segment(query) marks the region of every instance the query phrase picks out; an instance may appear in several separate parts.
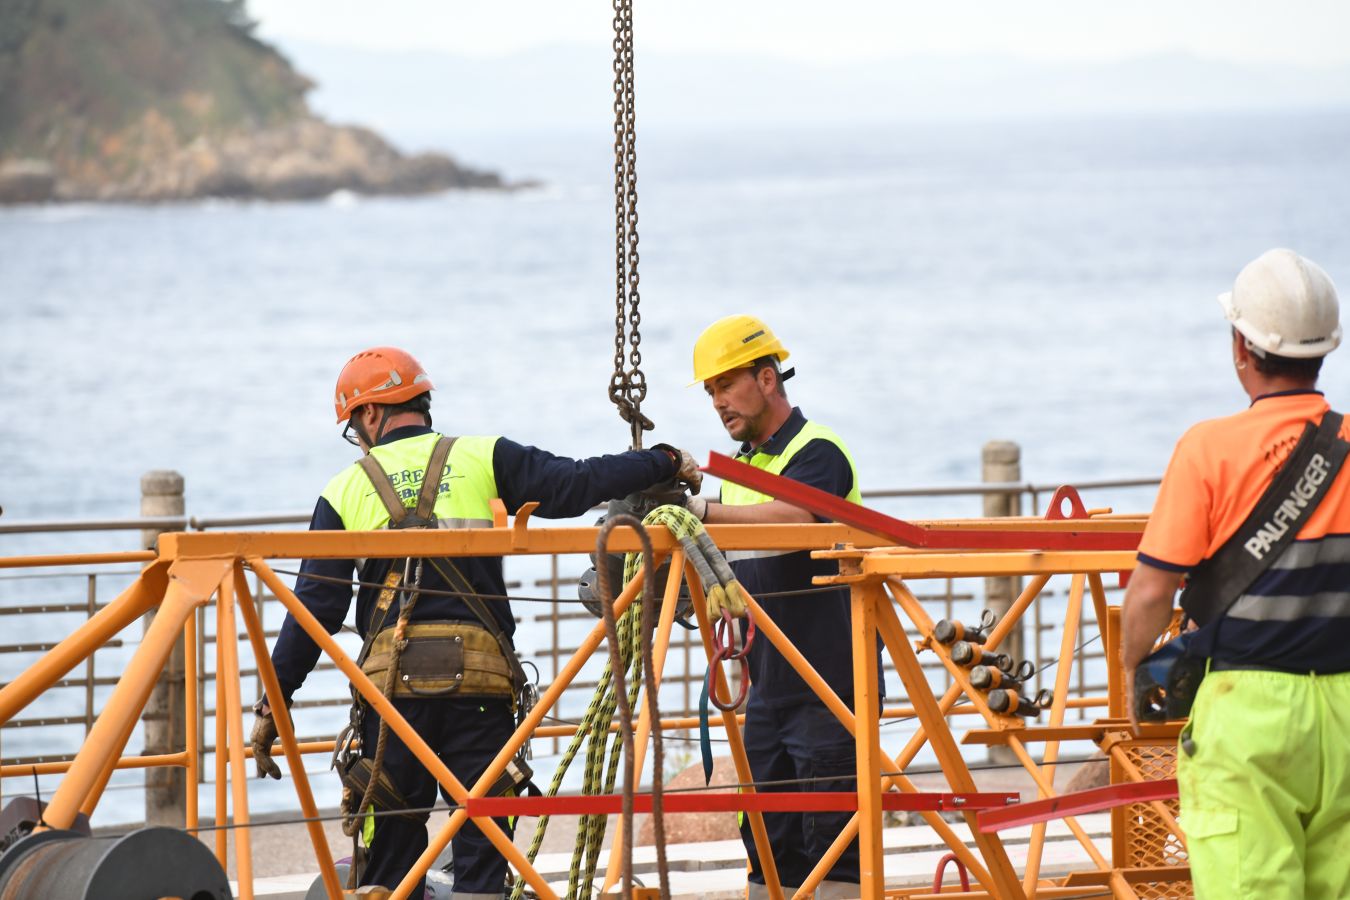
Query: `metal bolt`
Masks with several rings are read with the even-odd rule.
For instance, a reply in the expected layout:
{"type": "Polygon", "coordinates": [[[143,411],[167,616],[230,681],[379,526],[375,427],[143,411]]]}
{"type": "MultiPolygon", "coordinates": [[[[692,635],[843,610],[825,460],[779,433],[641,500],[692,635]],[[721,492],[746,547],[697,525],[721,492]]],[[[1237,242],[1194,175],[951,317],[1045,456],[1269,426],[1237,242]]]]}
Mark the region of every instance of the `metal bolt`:
{"type": "Polygon", "coordinates": [[[407,674],[403,674],[401,677],[401,681],[407,682],[409,681],[409,677],[407,674]]]}
{"type": "Polygon", "coordinates": [[[965,806],[967,801],[965,797],[959,796],[953,796],[953,805],[957,807],[965,806]]]}
{"type": "Polygon", "coordinates": [[[459,681],[463,679],[463,674],[458,672],[455,676],[455,681],[459,681]]]}
{"type": "Polygon", "coordinates": [[[457,635],[455,636],[454,637],[454,642],[457,643],[462,643],[462,637],[458,635],[457,635]]]}

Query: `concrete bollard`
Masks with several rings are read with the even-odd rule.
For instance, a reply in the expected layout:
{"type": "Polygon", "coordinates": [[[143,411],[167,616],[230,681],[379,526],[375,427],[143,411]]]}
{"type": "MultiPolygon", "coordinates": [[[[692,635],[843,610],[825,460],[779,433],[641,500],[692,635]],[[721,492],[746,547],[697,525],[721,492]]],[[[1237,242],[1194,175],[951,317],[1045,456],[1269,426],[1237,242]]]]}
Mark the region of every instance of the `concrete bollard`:
{"type": "MultiPolygon", "coordinates": [[[[1020,445],[1010,441],[989,441],[982,447],[982,481],[987,483],[1018,482],[1022,480],[1020,461],[1020,445]]],[[[985,579],[986,606],[1002,620],[1021,590],[1021,579],[1014,577],[990,577],[985,579]]],[[[991,492],[983,496],[983,516],[988,517],[1016,516],[1021,514],[1021,498],[1019,494],[991,492]]],[[[1021,628],[1012,631],[999,647],[999,651],[1009,654],[1015,661],[1025,658],[1023,636],[1021,628]]],[[[1007,747],[995,746],[990,749],[990,760],[997,762],[1016,762],[1015,757],[1007,747]]]]}
{"type": "MultiPolygon", "coordinates": [[[[1020,445],[1007,441],[989,441],[982,449],[982,480],[987,483],[1021,482],[1020,445]]],[[[1020,579],[1007,577],[985,578],[986,605],[1002,620],[1020,590],[1020,579]]],[[[983,496],[983,516],[988,517],[1020,516],[1021,495],[991,491],[983,496]]],[[[999,649],[1019,660],[1024,657],[1021,630],[1012,632],[999,649]]]]}
{"type": "MultiPolygon", "coordinates": [[[[143,711],[144,754],[180,753],[186,744],[187,728],[184,689],[184,648],[181,640],[175,647],[143,711]]],[[[180,766],[146,768],[145,823],[149,826],[183,827],[186,815],[186,772],[180,766]]],[[[184,477],[175,471],[157,470],[146,473],[141,479],[141,515],[147,517],[185,515],[184,477]]],[[[159,535],[165,529],[143,529],[142,543],[143,549],[154,549],[159,535]]],[[[151,609],[143,618],[143,628],[148,631],[156,611],[151,609]]]]}

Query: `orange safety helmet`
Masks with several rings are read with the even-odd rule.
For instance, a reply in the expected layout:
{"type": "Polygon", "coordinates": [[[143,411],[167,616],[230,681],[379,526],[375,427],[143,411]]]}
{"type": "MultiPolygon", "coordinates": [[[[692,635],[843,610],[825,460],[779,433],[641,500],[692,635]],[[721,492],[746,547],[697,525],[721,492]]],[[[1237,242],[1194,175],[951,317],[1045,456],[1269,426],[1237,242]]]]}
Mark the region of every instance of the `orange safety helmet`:
{"type": "Polygon", "coordinates": [[[434,386],[423,368],[411,354],[395,347],[374,347],[356,354],[344,366],[337,380],[334,403],[338,424],[347,420],[358,407],[374,403],[396,405],[433,390],[434,386]]]}

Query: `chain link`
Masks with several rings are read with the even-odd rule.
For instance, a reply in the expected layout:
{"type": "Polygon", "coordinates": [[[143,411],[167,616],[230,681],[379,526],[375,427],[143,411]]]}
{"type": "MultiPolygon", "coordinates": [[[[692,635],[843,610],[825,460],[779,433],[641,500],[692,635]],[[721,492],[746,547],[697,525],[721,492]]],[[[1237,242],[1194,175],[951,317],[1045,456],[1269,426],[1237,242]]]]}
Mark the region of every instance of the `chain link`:
{"type": "Polygon", "coordinates": [[[613,0],[614,135],[616,291],[614,371],[609,386],[609,398],[616,405],[622,419],[631,425],[633,449],[641,448],[643,431],[654,428],[652,421],[641,413],[640,405],[647,395],[647,384],[641,366],[640,310],[636,154],[636,144],[632,0],[613,0]]]}

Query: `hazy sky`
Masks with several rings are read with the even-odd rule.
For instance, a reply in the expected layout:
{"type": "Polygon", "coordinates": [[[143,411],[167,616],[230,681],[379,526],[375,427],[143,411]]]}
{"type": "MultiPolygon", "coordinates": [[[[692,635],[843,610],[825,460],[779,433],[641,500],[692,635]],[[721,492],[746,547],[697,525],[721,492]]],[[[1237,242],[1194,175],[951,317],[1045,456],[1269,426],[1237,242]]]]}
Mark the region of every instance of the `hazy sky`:
{"type": "MultiPolygon", "coordinates": [[[[748,52],[823,62],[906,54],[1006,53],[1038,60],[1111,60],[1159,52],[1188,52],[1207,59],[1328,65],[1350,63],[1350,2],[1343,0],[1034,0],[966,2],[870,0],[636,0],[635,22],[639,47],[682,52],[748,52]]],[[[609,41],[611,6],[602,0],[512,0],[495,2],[443,0],[249,0],[264,37],[279,40],[303,40],[376,49],[438,49],[464,54],[497,55],[544,44],[609,41]]]]}

